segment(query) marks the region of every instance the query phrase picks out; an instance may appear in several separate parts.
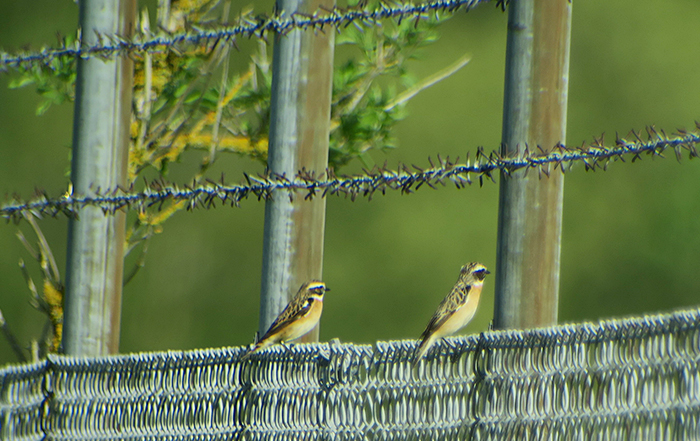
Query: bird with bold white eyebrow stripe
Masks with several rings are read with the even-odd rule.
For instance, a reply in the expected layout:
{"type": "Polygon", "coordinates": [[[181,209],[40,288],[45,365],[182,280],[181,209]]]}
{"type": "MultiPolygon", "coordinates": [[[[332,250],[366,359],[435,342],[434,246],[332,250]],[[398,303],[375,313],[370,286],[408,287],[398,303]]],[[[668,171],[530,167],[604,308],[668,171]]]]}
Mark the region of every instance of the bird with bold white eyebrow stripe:
{"type": "Polygon", "coordinates": [[[319,321],[322,314],[324,294],[329,290],[323,282],[315,280],[302,284],[296,295],[275,320],[267,331],[251,351],[245,354],[241,359],[243,361],[255,353],[274,344],[287,342],[303,336],[313,329],[319,321]]]}
{"type": "Polygon", "coordinates": [[[490,273],[485,266],[477,262],[473,262],[462,266],[458,280],[450,292],[443,300],[429,322],[421,337],[421,341],[416,351],[413,363],[415,365],[427,352],[430,347],[441,338],[453,334],[470,322],[474,316],[479,302],[485,276],[490,273]]]}

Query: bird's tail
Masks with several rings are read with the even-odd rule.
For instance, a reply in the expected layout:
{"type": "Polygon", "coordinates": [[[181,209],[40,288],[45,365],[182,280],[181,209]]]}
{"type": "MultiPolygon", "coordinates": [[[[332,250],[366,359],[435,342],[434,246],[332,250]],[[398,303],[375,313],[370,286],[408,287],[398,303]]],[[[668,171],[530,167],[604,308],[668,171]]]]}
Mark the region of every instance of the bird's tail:
{"type": "Polygon", "coordinates": [[[254,348],[242,356],[240,360],[242,361],[242,362],[246,360],[252,355],[255,353],[272,345],[272,340],[271,342],[268,338],[267,340],[263,340],[258,342],[254,347],[254,348]]]}
{"type": "Polygon", "coordinates": [[[413,366],[417,365],[418,363],[424,356],[430,348],[435,343],[436,339],[434,335],[424,338],[416,349],[414,357],[413,362],[412,361],[413,366]]]}

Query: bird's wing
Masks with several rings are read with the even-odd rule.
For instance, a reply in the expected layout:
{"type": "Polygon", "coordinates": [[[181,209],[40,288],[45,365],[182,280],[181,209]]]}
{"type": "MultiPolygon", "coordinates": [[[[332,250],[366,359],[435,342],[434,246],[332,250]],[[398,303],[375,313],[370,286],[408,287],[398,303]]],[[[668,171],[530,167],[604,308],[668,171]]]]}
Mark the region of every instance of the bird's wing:
{"type": "Polygon", "coordinates": [[[437,310],[429,322],[425,330],[421,336],[421,339],[425,339],[438,329],[457,311],[466,304],[466,300],[472,288],[472,285],[456,286],[443,300],[439,305],[437,310]]]}
{"type": "Polygon", "coordinates": [[[265,334],[260,340],[261,341],[274,334],[290,323],[306,315],[315,301],[314,298],[304,296],[293,299],[276,319],[265,334]]]}

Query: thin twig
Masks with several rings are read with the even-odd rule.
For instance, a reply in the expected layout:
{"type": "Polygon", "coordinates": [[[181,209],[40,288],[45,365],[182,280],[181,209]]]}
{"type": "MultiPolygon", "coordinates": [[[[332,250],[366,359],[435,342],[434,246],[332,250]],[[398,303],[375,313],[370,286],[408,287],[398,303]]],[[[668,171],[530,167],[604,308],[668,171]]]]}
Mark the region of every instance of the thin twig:
{"type": "Polygon", "coordinates": [[[123,280],[123,286],[126,286],[136,275],[145,265],[145,260],[151,235],[150,234],[145,236],[141,239],[141,252],[129,274],[126,275],[123,280]]]}
{"type": "Polygon", "coordinates": [[[30,254],[33,259],[37,261],[40,261],[40,255],[28,241],[21,230],[18,230],[16,234],[21,243],[22,243],[30,254]]]}
{"type": "Polygon", "coordinates": [[[40,311],[48,314],[50,310],[49,305],[45,301],[39,294],[35,284],[30,276],[23,259],[19,259],[19,266],[23,276],[32,294],[32,300],[31,305],[40,311]]]}
{"type": "Polygon", "coordinates": [[[11,348],[12,348],[20,362],[26,362],[27,360],[22,348],[19,343],[18,340],[12,332],[3,315],[0,309],[0,327],[3,333],[11,348]]]}
{"type": "MultiPolygon", "coordinates": [[[[224,104],[224,100],[227,92],[226,86],[228,81],[230,63],[229,50],[230,46],[226,45],[223,50],[222,56],[224,59],[221,83],[221,88],[217,105],[215,120],[212,130],[212,144],[210,148],[210,153],[207,162],[207,167],[211,165],[215,161],[215,157],[219,139],[219,126],[220,128],[224,104]]],[[[223,9],[222,16],[223,23],[227,21],[230,9],[230,2],[226,2],[223,9]]]]}
{"type": "Polygon", "coordinates": [[[449,66],[438,72],[429,76],[411,88],[405,91],[384,107],[385,112],[392,109],[396,106],[404,103],[412,98],[420,92],[432,86],[454,74],[471,61],[471,55],[465,53],[465,55],[449,66]]]}
{"type": "Polygon", "coordinates": [[[39,242],[41,256],[46,258],[50,266],[51,272],[46,268],[44,263],[40,262],[47,278],[58,283],[60,280],[60,275],[57,264],[50,247],[42,231],[38,225],[33,214],[30,212],[23,213],[25,219],[31,226],[38,238],[39,242]]]}

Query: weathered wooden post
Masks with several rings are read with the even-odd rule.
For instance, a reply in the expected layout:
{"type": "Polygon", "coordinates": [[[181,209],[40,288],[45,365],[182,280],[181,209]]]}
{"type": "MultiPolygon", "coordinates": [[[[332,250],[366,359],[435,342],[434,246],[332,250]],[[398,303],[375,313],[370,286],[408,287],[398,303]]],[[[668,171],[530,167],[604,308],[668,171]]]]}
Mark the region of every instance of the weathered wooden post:
{"type": "MultiPolygon", "coordinates": [[[[95,356],[118,352],[119,344],[124,243],[125,239],[125,213],[120,211],[106,216],[99,207],[87,206],[77,210],[78,218],[69,222],[63,347],[66,354],[95,356]]],[[[133,62],[126,56],[117,56],[107,61],[96,57],[79,59],[74,120],[71,178],[75,195],[94,195],[97,190],[106,191],[126,184],[130,119],[133,77],[133,62]]],[[[80,24],[82,32],[82,48],[100,44],[100,36],[117,35],[130,38],[134,30],[136,7],[136,0],[80,0],[80,24]]]]}
{"type": "MultiPolygon", "coordinates": [[[[557,171],[541,179],[537,171],[518,171],[508,176],[501,174],[500,185],[495,308],[494,324],[496,328],[525,328],[557,323],[563,190],[564,176],[557,171]]],[[[509,10],[502,148],[502,154],[509,156],[522,155],[526,148],[536,153],[538,145],[547,152],[559,143],[565,143],[571,17],[572,5],[570,1],[528,0],[511,0],[509,10]]]]}
{"type": "MultiPolygon", "coordinates": [[[[330,121],[334,44],[334,29],[319,31],[295,29],[284,35],[276,35],[274,43],[270,133],[268,159],[268,168],[272,173],[283,174],[291,180],[303,168],[321,175],[327,168],[330,121]]],[[[303,195],[298,195],[291,201],[286,191],[277,191],[266,203],[259,331],[261,336],[288,302],[290,294],[295,294],[300,285],[310,279],[321,279],[322,271],[326,199],[319,197],[304,201],[303,195]]],[[[322,6],[330,10],[334,5],[334,0],[277,0],[277,9],[283,17],[290,17],[294,12],[312,13],[322,6]]],[[[315,342],[318,338],[318,327],[305,340],[315,342]]]]}

